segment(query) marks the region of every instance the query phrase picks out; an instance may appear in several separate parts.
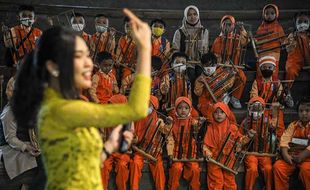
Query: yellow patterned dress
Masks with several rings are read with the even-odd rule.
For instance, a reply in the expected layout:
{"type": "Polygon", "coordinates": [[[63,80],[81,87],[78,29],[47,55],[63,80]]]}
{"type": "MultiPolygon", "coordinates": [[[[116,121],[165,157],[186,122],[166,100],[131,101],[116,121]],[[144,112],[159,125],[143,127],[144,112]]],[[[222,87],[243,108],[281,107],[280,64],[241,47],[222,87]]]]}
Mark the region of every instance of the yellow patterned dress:
{"type": "Polygon", "coordinates": [[[100,155],[103,145],[99,134],[96,128],[113,126],[132,121],[141,119],[147,116],[147,111],[149,100],[151,78],[141,75],[137,75],[127,104],[102,105],[76,100],[69,100],[62,98],[60,94],[49,88],[46,89],[44,99],[38,117],[39,137],[41,145],[44,163],[48,178],[46,190],[103,190],[100,174],[100,155]]]}

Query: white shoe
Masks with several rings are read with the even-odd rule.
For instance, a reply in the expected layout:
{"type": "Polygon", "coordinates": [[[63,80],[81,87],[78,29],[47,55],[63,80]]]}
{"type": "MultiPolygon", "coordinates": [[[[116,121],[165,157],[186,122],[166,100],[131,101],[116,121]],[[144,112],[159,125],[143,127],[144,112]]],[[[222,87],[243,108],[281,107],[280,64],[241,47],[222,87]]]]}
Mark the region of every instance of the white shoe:
{"type": "Polygon", "coordinates": [[[285,103],[287,107],[292,108],[294,107],[294,101],[291,95],[289,94],[285,97],[284,101],[285,99],[285,103]]]}
{"type": "Polygon", "coordinates": [[[223,101],[226,105],[227,104],[229,103],[231,98],[228,94],[229,93],[225,93],[223,96],[223,101]]]}
{"type": "Polygon", "coordinates": [[[236,98],[232,96],[230,100],[230,102],[233,108],[237,109],[241,109],[242,107],[241,103],[239,102],[241,101],[236,98]]]}

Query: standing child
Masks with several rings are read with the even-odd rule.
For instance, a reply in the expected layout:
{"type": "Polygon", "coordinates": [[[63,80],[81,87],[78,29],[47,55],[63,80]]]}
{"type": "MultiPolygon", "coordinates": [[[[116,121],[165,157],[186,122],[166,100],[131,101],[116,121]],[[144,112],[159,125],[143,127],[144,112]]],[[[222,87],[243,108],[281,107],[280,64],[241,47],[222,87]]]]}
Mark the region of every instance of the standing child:
{"type": "MultiPolygon", "coordinates": [[[[219,36],[215,39],[211,50],[217,57],[219,61],[217,62],[224,64],[230,64],[239,65],[240,60],[241,56],[242,47],[248,43],[247,33],[243,27],[241,27],[240,34],[235,33],[237,27],[236,22],[234,17],[230,15],[225,15],[221,20],[220,27],[221,25],[221,32],[219,36]]],[[[238,109],[242,108],[240,101],[246,82],[246,77],[242,69],[238,69],[236,75],[236,79],[233,88],[238,88],[232,92],[232,96],[230,102],[234,108],[238,109]]]]}
{"type": "MultiPolygon", "coordinates": [[[[309,29],[310,21],[310,17],[304,12],[300,12],[295,15],[294,20],[296,31],[292,33],[288,36],[288,40],[289,44],[286,48],[288,54],[286,62],[286,80],[295,80],[295,79],[299,74],[303,66],[310,65],[310,39],[308,35],[307,34],[307,30],[309,29]]],[[[289,100],[293,101],[292,97],[286,101],[286,105],[290,106],[288,107],[293,107],[293,102],[289,102],[289,100]]],[[[290,95],[290,89],[292,88],[293,82],[291,82],[287,84],[288,91],[288,95],[290,95]]]]}
{"type": "MultiPolygon", "coordinates": [[[[279,14],[279,10],[277,6],[274,4],[267,4],[263,9],[263,11],[262,16],[263,20],[256,32],[257,35],[265,34],[271,32],[272,32],[272,35],[267,35],[269,36],[263,39],[269,40],[272,39],[279,37],[285,36],[285,34],[283,29],[281,25],[278,21],[279,14]]],[[[275,72],[273,74],[273,79],[276,80],[278,79],[279,64],[280,56],[280,48],[278,48],[271,51],[269,51],[263,54],[260,55],[263,56],[273,56],[276,60],[275,64],[276,64],[275,68],[275,72]]],[[[271,48],[280,46],[281,44],[281,40],[277,40],[279,41],[274,41],[270,43],[263,44],[261,47],[263,49],[271,48]]],[[[263,76],[261,74],[258,70],[256,78],[259,79],[263,76]]]]}

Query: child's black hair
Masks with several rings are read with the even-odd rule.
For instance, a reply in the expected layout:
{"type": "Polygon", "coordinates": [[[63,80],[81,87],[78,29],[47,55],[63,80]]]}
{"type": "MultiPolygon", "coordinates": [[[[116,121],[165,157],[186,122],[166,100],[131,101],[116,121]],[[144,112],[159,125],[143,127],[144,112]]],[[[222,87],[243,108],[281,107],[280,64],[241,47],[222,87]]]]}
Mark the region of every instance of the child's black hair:
{"type": "Polygon", "coordinates": [[[107,60],[112,59],[112,55],[108,52],[107,51],[103,51],[103,52],[98,53],[96,57],[96,61],[99,63],[103,61],[103,60],[107,60]]]}

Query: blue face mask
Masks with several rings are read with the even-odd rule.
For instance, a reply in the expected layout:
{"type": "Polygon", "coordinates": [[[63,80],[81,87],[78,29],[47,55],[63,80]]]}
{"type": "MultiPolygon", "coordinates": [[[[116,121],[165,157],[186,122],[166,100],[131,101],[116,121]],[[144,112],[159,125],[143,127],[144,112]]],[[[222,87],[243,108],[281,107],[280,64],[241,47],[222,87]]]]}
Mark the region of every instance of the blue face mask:
{"type": "Polygon", "coordinates": [[[151,107],[149,107],[148,110],[148,115],[152,113],[153,112],[153,108],[151,107]]]}

